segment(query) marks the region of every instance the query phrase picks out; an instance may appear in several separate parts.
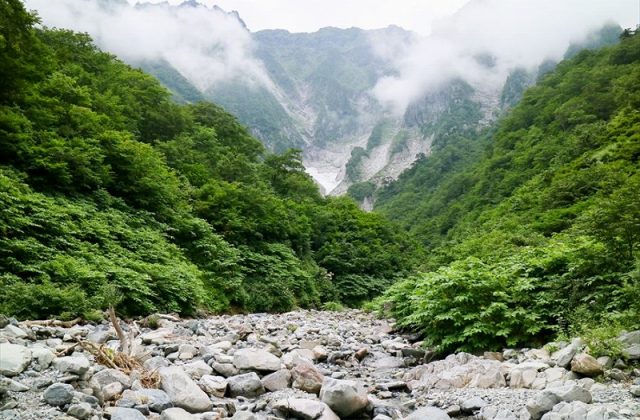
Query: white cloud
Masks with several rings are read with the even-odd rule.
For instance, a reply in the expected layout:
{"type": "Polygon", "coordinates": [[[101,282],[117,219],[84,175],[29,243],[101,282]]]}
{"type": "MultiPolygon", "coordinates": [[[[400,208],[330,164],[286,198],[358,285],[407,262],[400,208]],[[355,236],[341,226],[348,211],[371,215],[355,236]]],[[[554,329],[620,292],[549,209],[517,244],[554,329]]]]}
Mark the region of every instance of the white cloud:
{"type": "MultiPolygon", "coordinates": [[[[511,69],[519,66],[529,68],[536,66],[547,58],[559,60],[572,42],[581,40],[588,32],[608,22],[615,22],[625,26],[631,26],[638,7],[637,0],[473,0],[454,15],[435,23],[432,35],[412,43],[401,56],[392,58],[397,74],[380,79],[373,91],[376,98],[395,112],[402,113],[408,104],[453,78],[461,78],[474,85],[495,83],[503,80],[511,69]],[[490,69],[480,64],[473,58],[480,54],[488,54],[495,57],[495,67],[490,69]]],[[[377,50],[385,50],[378,45],[377,50]]]]}
{"type": "Polygon", "coordinates": [[[171,7],[162,4],[151,7],[132,7],[125,3],[110,3],[108,7],[104,7],[105,2],[98,2],[94,0],[26,0],[26,7],[37,10],[46,26],[67,28],[89,33],[100,47],[118,56],[126,61],[133,62],[146,59],[150,60],[163,59],[170,63],[199,89],[205,90],[218,82],[238,78],[248,82],[270,85],[270,81],[260,61],[253,57],[251,35],[236,18],[213,8],[171,7]]]}

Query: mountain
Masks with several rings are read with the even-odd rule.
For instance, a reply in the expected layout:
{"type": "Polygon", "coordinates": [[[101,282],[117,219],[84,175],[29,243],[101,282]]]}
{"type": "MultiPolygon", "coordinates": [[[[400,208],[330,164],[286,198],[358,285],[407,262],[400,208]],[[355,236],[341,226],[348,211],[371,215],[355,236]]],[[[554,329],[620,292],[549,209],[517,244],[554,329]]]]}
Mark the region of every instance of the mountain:
{"type": "MultiPolygon", "coordinates": [[[[419,159],[408,171],[377,193],[376,210],[400,223],[423,244],[422,274],[394,285],[380,302],[405,327],[422,331],[428,343],[443,351],[509,347],[544,340],[556,334],[583,333],[599,344],[615,338],[622,330],[638,328],[640,281],[640,48],[640,34],[626,31],[617,45],[592,50],[570,51],[568,58],[538,80],[537,85],[526,90],[521,100],[495,123],[478,133],[457,129],[448,134],[430,156],[419,159]]],[[[517,74],[515,83],[527,75],[517,74]]]]}

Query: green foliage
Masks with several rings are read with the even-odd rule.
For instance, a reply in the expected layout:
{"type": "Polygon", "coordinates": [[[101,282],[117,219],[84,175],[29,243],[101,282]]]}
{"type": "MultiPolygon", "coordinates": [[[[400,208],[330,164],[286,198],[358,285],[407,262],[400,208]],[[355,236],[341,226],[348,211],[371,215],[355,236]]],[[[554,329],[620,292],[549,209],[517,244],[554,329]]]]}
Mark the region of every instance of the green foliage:
{"type": "Polygon", "coordinates": [[[326,311],[338,312],[342,312],[346,310],[346,309],[341,303],[333,301],[328,301],[330,302],[327,302],[322,305],[322,309],[326,311]]]}
{"type": "MultiPolygon", "coordinates": [[[[355,299],[337,288],[350,289],[350,274],[375,278],[378,285],[391,283],[397,270],[389,269],[397,263],[408,270],[409,260],[392,261],[388,256],[373,256],[379,249],[399,247],[402,243],[383,219],[360,212],[352,201],[348,205],[348,226],[341,227],[353,238],[359,267],[349,267],[346,238],[339,238],[339,248],[326,242],[337,240],[336,219],[344,215],[331,199],[323,199],[311,178],[305,173],[300,151],[292,150],[273,156],[235,118],[216,105],[203,102],[176,106],[165,89],[153,78],[96,49],[88,36],[63,30],[35,29],[36,18],[25,11],[20,1],[0,0],[0,149],[0,296],[0,312],[24,318],[95,316],[113,303],[123,315],[142,315],[155,312],[195,313],[200,310],[219,312],[227,310],[282,311],[298,307],[319,307],[322,302],[343,298],[351,304],[355,299]],[[363,268],[368,257],[375,262],[370,268],[363,268]],[[335,284],[328,271],[339,273],[335,284]]],[[[358,297],[373,296],[382,290],[372,288],[358,297]]],[[[362,277],[353,277],[361,290],[362,277]]]]}
{"type": "MultiPolygon", "coordinates": [[[[428,340],[444,351],[517,344],[528,345],[547,339],[563,325],[590,336],[584,326],[607,322],[615,318],[627,328],[638,328],[638,246],[640,242],[640,177],[640,118],[637,110],[640,103],[640,55],[640,35],[625,37],[619,45],[575,54],[573,58],[558,64],[555,71],[546,75],[538,85],[526,91],[520,103],[496,124],[479,134],[456,130],[441,135],[431,156],[421,159],[395,182],[377,193],[377,209],[405,226],[425,245],[427,253],[420,267],[428,273],[396,284],[377,304],[392,303],[391,313],[402,325],[424,331],[428,340]]],[[[614,332],[593,331],[593,351],[603,352],[614,332]]]]}

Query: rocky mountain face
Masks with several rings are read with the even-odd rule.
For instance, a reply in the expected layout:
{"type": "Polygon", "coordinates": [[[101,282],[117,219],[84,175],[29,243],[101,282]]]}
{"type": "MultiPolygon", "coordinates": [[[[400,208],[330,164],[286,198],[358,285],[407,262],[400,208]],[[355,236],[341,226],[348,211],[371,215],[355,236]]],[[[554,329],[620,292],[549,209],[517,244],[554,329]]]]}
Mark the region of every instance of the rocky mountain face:
{"type": "MultiPolygon", "coordinates": [[[[545,62],[537,69],[516,68],[508,75],[497,76],[472,84],[458,78],[453,78],[411,103],[403,113],[391,112],[381,105],[371,92],[382,77],[395,75],[397,71],[391,59],[378,51],[381,45],[394,45],[399,49],[416,41],[419,35],[394,26],[377,30],[324,28],[314,33],[293,33],[283,30],[267,30],[251,33],[254,54],[264,68],[269,82],[258,82],[239,77],[223,80],[201,92],[167,62],[142,62],[137,64],[160,79],[174,94],[178,101],[192,102],[201,99],[214,101],[236,116],[273,151],[280,152],[290,147],[303,150],[305,167],[322,188],[325,194],[343,195],[355,184],[354,196],[367,208],[366,199],[360,197],[362,191],[374,189],[396,178],[422,155],[429,155],[433,141],[452,128],[476,131],[486,126],[505,110],[517,103],[523,91],[535,82],[537,77],[553,68],[555,63],[545,62]]],[[[480,55],[475,59],[491,71],[492,57],[480,55]]],[[[602,36],[594,36],[586,40],[584,46],[601,46],[602,36]]],[[[194,2],[179,7],[203,7],[194,2]]],[[[232,17],[245,25],[237,14],[231,13],[232,17]]],[[[573,46],[574,54],[581,46],[573,46]]]]}
{"type": "Polygon", "coordinates": [[[640,330],[619,336],[618,340],[629,360],[591,357],[581,339],[563,343],[551,343],[543,348],[486,352],[482,357],[460,352],[439,360],[414,337],[395,334],[392,321],[375,318],[372,314],[351,310],[347,312],[298,311],[281,314],[228,315],[202,319],[183,320],[171,315],[154,315],[137,322],[119,323],[130,350],[125,353],[117,332],[110,323],[79,325],[57,321],[22,322],[0,318],[0,419],[92,419],[109,418],[113,420],[176,419],[204,420],[226,418],[241,420],[285,419],[336,420],[341,418],[386,420],[459,419],[630,419],[640,415],[640,371],[629,366],[640,357],[640,330]]]}

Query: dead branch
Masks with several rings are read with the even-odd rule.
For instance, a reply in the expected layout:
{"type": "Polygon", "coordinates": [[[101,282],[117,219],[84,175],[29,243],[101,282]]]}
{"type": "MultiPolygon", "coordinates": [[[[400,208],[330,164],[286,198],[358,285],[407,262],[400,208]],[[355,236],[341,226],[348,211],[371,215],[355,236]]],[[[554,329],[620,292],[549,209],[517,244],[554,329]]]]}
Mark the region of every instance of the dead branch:
{"type": "Polygon", "coordinates": [[[53,320],[39,320],[25,321],[21,323],[27,327],[36,326],[48,326],[68,328],[72,327],[82,322],[82,318],[79,317],[69,321],[53,320]]]}
{"type": "Polygon", "coordinates": [[[129,342],[122,329],[115,313],[114,307],[110,304],[108,311],[110,320],[113,325],[121,345],[122,353],[129,355],[130,353],[129,348],[130,350],[129,342]]]}

